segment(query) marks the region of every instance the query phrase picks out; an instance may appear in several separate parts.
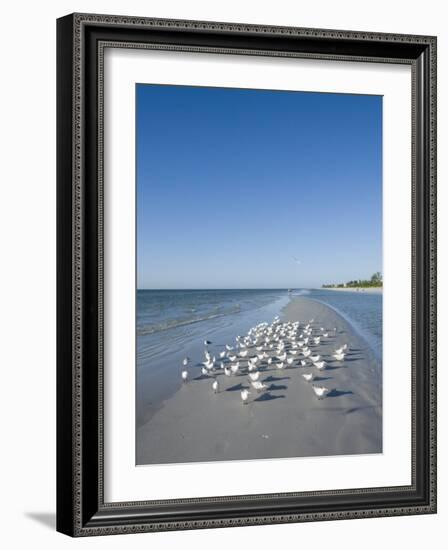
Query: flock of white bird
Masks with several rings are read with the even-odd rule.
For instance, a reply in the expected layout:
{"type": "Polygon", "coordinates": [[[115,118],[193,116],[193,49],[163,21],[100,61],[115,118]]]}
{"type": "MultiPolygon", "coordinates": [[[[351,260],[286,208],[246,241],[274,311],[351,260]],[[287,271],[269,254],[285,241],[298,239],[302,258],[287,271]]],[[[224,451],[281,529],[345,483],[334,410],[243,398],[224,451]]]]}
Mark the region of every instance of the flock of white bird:
{"type": "MultiPolygon", "coordinates": [[[[205,341],[204,360],[200,363],[203,376],[212,379],[211,387],[214,393],[219,393],[220,387],[218,375],[224,373],[224,377],[246,376],[250,385],[257,394],[266,391],[270,387],[260,378],[266,370],[281,370],[287,368],[301,368],[312,369],[302,374],[303,379],[310,384],[316,378],[316,374],[326,370],[330,357],[325,361],[322,354],[316,353],[316,349],[323,341],[336,337],[336,328],[330,329],[315,326],[314,318],[305,323],[296,322],[281,322],[277,315],[271,324],[261,323],[250,329],[246,336],[237,336],[234,345],[225,345],[223,350],[212,356],[209,349],[213,342],[205,341]]],[[[348,345],[345,344],[331,353],[332,360],[338,363],[342,363],[348,351],[348,345]]],[[[311,387],[317,399],[323,399],[330,392],[329,388],[312,383],[311,387]]],[[[183,361],[183,366],[181,374],[183,382],[187,383],[190,377],[189,369],[191,364],[191,359],[187,356],[183,361]]],[[[246,405],[252,392],[244,387],[240,393],[242,403],[246,405]]]]}

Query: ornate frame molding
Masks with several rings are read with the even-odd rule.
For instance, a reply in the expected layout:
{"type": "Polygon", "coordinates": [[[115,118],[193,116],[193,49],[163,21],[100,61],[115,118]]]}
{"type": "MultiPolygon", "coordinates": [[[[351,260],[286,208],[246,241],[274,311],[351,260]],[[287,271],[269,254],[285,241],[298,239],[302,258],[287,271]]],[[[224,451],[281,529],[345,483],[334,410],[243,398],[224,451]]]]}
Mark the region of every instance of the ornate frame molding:
{"type": "Polygon", "coordinates": [[[436,37],[346,31],[84,14],[75,14],[58,20],[58,310],[58,448],[58,530],[73,536],[85,536],[166,530],[203,528],[433,513],[436,509],[436,43],[436,37]],[[102,348],[103,303],[103,177],[102,166],[103,144],[103,56],[105,47],[142,48],[228,54],[299,57],[364,62],[403,63],[412,65],[413,96],[413,206],[413,352],[412,363],[413,391],[413,482],[411,486],[350,490],[157,501],[105,503],[103,494],[102,402],[103,382],[102,348]],[[293,512],[290,504],[281,509],[282,499],[336,497],[349,497],[359,497],[359,508],[293,512]],[[203,517],[197,511],[188,517],[184,506],[230,504],[241,503],[243,507],[238,514],[216,512],[214,517],[203,517]],[[238,35],[255,46],[250,48],[206,44],[194,45],[183,43],[187,32],[199,39],[233,43],[238,35]],[[300,45],[330,41],[342,51],[338,54],[298,49],[296,42],[300,45]],[[293,40],[291,49],[268,49],[260,47],[267,36],[273,46],[277,38],[293,40]],[[417,362],[424,369],[425,403],[421,405],[417,391],[417,362]],[[379,494],[401,495],[394,505],[380,504],[368,498],[379,494]],[[96,332],[86,321],[86,303],[96,303],[96,332]],[[154,520],[151,510],[168,506],[174,519],[154,520]],[[88,170],[96,176],[95,205],[91,187],[86,187],[88,170]],[[263,513],[263,506],[273,498],[281,512],[263,513]],[[97,421],[93,427],[86,424],[86,408],[97,413],[97,421]],[[94,229],[96,234],[97,254],[88,249],[87,241],[94,229]],[[244,515],[244,506],[249,501],[259,502],[258,511],[244,515]],[[99,115],[96,128],[86,126],[91,109],[99,115]],[[85,368],[94,346],[95,377],[85,368]],[[424,472],[415,452],[426,445],[424,472]],[[126,35],[136,29],[146,40],[127,40],[126,35]],[[87,82],[86,74],[95,62],[95,81],[87,82]],[[415,416],[420,405],[426,414],[423,420],[415,416]],[[90,459],[86,452],[96,445],[97,453],[90,459]],[[174,509],[182,505],[183,516],[174,509]],[[156,42],[150,31],[157,31],[156,42]],[[96,98],[90,90],[97,88],[96,98]],[[94,481],[93,490],[86,487],[94,481]],[[419,491],[419,498],[410,498],[419,491]]]}

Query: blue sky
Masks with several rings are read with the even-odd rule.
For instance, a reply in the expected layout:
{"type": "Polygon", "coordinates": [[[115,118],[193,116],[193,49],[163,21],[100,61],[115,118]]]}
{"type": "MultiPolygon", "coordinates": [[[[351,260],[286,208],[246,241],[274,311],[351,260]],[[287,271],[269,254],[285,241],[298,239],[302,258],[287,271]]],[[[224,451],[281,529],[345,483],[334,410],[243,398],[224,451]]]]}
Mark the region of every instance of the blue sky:
{"type": "Polygon", "coordinates": [[[169,86],[138,84],[137,89],[137,288],[286,288],[319,287],[323,284],[367,277],[382,268],[382,97],[376,96],[169,86]]]}

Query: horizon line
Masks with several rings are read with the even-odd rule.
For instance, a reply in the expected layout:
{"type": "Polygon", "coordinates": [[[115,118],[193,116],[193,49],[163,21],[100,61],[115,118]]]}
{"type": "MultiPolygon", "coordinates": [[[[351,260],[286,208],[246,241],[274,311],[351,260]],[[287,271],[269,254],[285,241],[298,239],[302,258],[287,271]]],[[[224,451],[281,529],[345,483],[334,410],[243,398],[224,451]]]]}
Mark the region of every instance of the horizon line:
{"type": "Polygon", "coordinates": [[[137,287],[137,290],[283,290],[314,289],[321,289],[321,286],[309,286],[307,287],[303,286],[295,287],[220,287],[212,287],[202,288],[198,287],[194,288],[143,288],[137,287]]]}

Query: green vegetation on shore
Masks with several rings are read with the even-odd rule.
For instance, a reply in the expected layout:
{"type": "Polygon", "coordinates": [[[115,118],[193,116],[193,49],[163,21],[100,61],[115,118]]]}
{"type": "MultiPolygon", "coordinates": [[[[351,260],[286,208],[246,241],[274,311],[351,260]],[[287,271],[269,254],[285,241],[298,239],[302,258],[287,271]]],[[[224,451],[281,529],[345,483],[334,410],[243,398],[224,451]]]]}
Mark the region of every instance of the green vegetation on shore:
{"type": "Polygon", "coordinates": [[[383,284],[382,275],[380,272],[376,272],[371,276],[370,280],[357,280],[349,281],[345,283],[333,284],[326,284],[322,285],[322,288],[378,288],[382,288],[383,284]]]}

